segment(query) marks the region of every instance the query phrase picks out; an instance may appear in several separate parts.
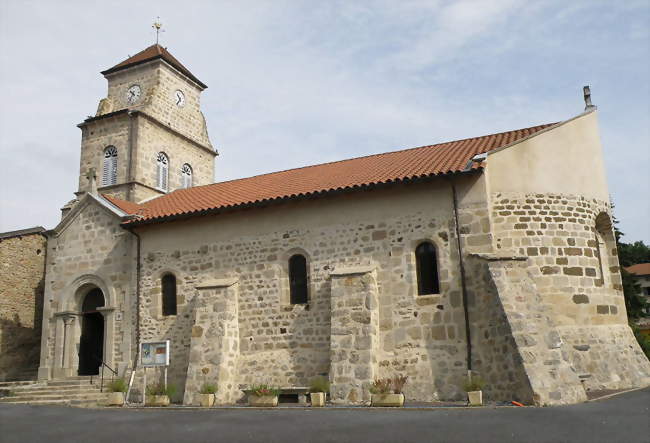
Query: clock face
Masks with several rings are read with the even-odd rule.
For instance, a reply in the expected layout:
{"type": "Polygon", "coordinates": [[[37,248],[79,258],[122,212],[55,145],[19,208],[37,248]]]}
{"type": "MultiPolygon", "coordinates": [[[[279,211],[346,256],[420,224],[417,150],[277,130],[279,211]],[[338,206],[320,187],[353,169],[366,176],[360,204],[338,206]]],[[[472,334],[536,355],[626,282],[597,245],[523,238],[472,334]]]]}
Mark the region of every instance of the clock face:
{"type": "Polygon", "coordinates": [[[185,98],[184,93],[180,90],[176,90],[174,93],[174,100],[175,104],[179,107],[183,107],[185,104],[185,98]]]}
{"type": "Polygon", "coordinates": [[[130,104],[137,102],[141,95],[141,89],[139,85],[132,85],[127,91],[127,102],[130,104]]]}

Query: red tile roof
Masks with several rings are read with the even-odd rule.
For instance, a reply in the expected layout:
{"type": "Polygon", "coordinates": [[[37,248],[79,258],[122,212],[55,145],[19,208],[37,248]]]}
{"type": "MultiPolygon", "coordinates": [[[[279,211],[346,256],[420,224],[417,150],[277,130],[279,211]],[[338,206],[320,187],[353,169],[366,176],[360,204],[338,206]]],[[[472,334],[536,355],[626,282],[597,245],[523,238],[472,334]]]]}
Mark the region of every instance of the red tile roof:
{"type": "Polygon", "coordinates": [[[106,70],[101,72],[104,75],[112,73],[159,58],[163,59],[179,71],[205,89],[207,86],[196,77],[185,67],[165,48],[157,44],[155,44],[132,56],[112,67],[106,70]]]}
{"type": "Polygon", "coordinates": [[[142,205],[129,201],[119,199],[106,195],[101,195],[108,200],[124,212],[130,215],[137,214],[142,209],[142,205]]]}
{"type": "Polygon", "coordinates": [[[636,264],[625,268],[626,271],[630,273],[635,275],[640,276],[650,275],[650,263],[639,263],[641,264],[636,264]]]}
{"type": "Polygon", "coordinates": [[[198,215],[207,211],[214,211],[303,196],[308,196],[340,190],[357,189],[372,185],[404,181],[452,173],[466,172],[482,168],[481,163],[471,162],[474,156],[521,140],[553,125],[553,123],[496,134],[369,156],[311,166],[185,189],[180,189],[152,200],[139,204],[128,202],[109,196],[104,196],[125,212],[141,216],[127,223],[159,222],[172,217],[198,215]]]}

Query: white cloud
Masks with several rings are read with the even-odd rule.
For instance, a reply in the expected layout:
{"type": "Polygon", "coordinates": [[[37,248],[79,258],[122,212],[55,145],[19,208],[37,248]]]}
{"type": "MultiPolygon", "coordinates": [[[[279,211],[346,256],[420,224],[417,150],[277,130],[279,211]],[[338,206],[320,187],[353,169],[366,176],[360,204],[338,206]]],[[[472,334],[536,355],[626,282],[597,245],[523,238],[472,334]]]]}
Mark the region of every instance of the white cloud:
{"type": "Polygon", "coordinates": [[[217,180],[222,180],[308,164],[501,131],[570,117],[582,109],[580,86],[590,81],[596,102],[601,108],[601,123],[610,183],[623,229],[631,239],[650,239],[646,222],[650,204],[631,197],[646,179],[641,169],[629,169],[629,162],[647,160],[648,130],[647,85],[633,83],[648,76],[648,6],[645,2],[603,3],[592,2],[444,1],[302,2],[298,1],[186,2],[181,8],[175,1],[137,2],[122,0],[111,2],[29,2],[7,1],[0,3],[0,159],[7,170],[0,178],[0,231],[40,224],[52,227],[58,219],[58,208],[70,199],[77,186],[80,134],[75,125],[94,112],[107,87],[99,72],[150,44],[154,35],[149,23],[159,14],[166,28],[161,41],[209,87],[202,101],[212,140],[222,154],[217,159],[217,180]]]}

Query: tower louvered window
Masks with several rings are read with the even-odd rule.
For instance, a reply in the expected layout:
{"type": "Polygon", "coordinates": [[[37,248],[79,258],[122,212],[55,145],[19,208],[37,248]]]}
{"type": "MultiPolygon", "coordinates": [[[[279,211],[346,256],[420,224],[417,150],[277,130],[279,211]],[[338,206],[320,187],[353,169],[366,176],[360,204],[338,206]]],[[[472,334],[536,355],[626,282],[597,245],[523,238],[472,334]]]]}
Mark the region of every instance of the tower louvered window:
{"type": "Polygon", "coordinates": [[[102,178],[102,185],[107,186],[116,184],[117,180],[117,164],[118,154],[117,149],[113,146],[108,146],[104,151],[103,165],[102,178]]]}
{"type": "Polygon", "coordinates": [[[190,165],[186,163],[182,166],[181,173],[181,181],[183,188],[187,188],[192,187],[192,169],[190,165]]]}
{"type": "Polygon", "coordinates": [[[169,160],[167,156],[163,152],[159,152],[157,156],[157,187],[162,190],[167,191],[168,189],[168,174],[169,160]]]}

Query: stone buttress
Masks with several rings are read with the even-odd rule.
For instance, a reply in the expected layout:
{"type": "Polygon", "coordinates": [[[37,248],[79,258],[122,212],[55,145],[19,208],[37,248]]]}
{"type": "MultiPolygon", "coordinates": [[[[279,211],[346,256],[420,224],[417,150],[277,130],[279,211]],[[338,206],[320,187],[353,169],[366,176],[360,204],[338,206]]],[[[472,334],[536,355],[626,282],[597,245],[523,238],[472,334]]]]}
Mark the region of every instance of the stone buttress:
{"type": "Polygon", "coordinates": [[[235,380],[239,350],[238,293],[238,283],[236,279],[223,279],[203,283],[197,286],[198,293],[193,300],[195,306],[194,313],[195,319],[192,327],[189,362],[187,370],[187,378],[183,404],[197,404],[199,399],[194,397],[199,393],[202,385],[208,383],[218,386],[215,400],[218,404],[235,402],[240,394],[235,380]]]}
{"type": "Polygon", "coordinates": [[[376,273],[372,267],[359,267],[339,268],[331,273],[331,343],[330,354],[331,358],[330,375],[331,386],[330,394],[332,403],[358,403],[370,400],[369,387],[376,375],[377,367],[379,320],[376,273]]]}

